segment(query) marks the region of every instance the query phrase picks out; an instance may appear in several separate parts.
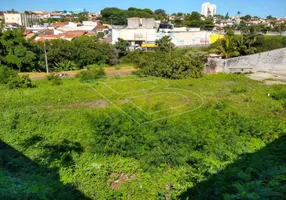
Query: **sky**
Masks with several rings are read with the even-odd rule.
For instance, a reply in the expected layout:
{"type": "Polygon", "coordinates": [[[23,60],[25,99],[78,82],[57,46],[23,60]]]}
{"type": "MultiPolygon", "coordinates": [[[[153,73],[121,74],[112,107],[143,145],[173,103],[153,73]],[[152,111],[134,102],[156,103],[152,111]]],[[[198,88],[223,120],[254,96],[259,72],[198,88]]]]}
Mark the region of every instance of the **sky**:
{"type": "Polygon", "coordinates": [[[200,12],[202,3],[209,1],[217,5],[217,14],[226,15],[227,11],[230,16],[236,15],[237,11],[241,11],[241,15],[245,15],[249,14],[253,16],[265,17],[269,15],[277,17],[286,17],[286,0],[46,0],[42,1],[36,0],[0,0],[0,11],[4,10],[11,10],[12,8],[17,11],[34,10],[43,10],[47,11],[62,10],[67,10],[71,11],[75,9],[85,8],[87,11],[96,12],[101,10],[106,7],[117,7],[122,9],[126,9],[129,7],[145,8],[149,8],[153,10],[160,8],[166,10],[166,12],[170,14],[180,12],[186,13],[190,13],[194,11],[200,12]]]}

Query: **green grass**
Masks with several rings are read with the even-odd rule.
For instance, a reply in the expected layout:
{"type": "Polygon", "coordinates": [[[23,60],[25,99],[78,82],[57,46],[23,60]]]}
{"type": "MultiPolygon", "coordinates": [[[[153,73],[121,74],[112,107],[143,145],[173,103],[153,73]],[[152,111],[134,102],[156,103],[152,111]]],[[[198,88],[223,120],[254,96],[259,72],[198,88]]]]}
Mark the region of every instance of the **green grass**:
{"type": "MultiPolygon", "coordinates": [[[[90,87],[78,80],[63,79],[61,85],[52,85],[47,81],[37,81],[37,88],[8,90],[4,85],[0,85],[0,138],[3,143],[0,147],[0,199],[84,199],[83,196],[93,199],[155,199],[178,198],[180,194],[216,173],[223,171],[229,165],[235,162],[241,155],[258,151],[277,139],[286,132],[286,119],[284,95],[285,86],[270,86],[248,79],[243,75],[209,75],[199,79],[168,80],[171,88],[183,89],[181,92],[192,100],[188,106],[149,115],[144,114],[130,103],[122,101],[135,96],[143,96],[139,98],[133,98],[133,103],[148,112],[158,111],[182,105],[185,101],[184,97],[167,94],[149,96],[153,93],[165,92],[164,81],[155,79],[158,87],[154,88],[154,78],[145,78],[135,81],[131,78],[110,78],[106,80],[89,82],[90,87]],[[157,119],[172,114],[180,113],[185,109],[192,109],[200,103],[197,97],[183,90],[189,90],[198,94],[204,99],[204,105],[195,111],[139,126],[118,108],[131,115],[140,122],[157,119]],[[95,91],[99,91],[115,104],[111,104],[95,91]],[[107,87],[103,83],[109,84],[113,90],[107,87]],[[151,91],[142,90],[150,87],[151,91]],[[267,96],[268,92],[274,96],[267,96]],[[128,92],[133,91],[132,96],[128,92]],[[4,155],[15,155],[10,157],[4,155]]],[[[273,178],[273,182],[262,186],[279,196],[283,195],[282,181],[283,172],[280,177],[273,178]]],[[[256,182],[256,178],[251,171],[250,179],[256,182]]],[[[270,166],[275,158],[274,154],[269,161],[270,166]]],[[[231,188],[230,192],[241,192],[231,188]]],[[[232,184],[221,182],[223,186],[232,184]]],[[[225,194],[216,194],[218,198],[225,194]]],[[[180,93],[179,89],[174,91],[180,93]]]]}
{"type": "Polygon", "coordinates": [[[105,67],[103,68],[107,67],[105,68],[112,67],[116,67],[116,69],[120,69],[122,67],[127,67],[134,66],[134,64],[130,63],[119,63],[121,64],[111,66],[106,64],[99,65],[95,64],[86,66],[89,67],[105,67]]]}

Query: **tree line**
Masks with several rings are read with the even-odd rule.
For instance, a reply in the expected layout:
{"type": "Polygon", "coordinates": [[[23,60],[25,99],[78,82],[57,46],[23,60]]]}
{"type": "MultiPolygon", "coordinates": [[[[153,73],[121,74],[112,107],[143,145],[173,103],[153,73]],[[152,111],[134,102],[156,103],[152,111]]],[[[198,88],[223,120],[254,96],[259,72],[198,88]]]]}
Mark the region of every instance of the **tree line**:
{"type": "Polygon", "coordinates": [[[0,32],[0,64],[21,72],[44,71],[46,70],[45,61],[45,56],[44,51],[46,46],[48,61],[48,66],[51,71],[56,71],[81,69],[86,66],[92,64],[99,64],[113,65],[119,62],[117,49],[110,44],[102,42],[101,43],[95,35],[91,37],[87,36],[79,37],[71,41],[63,40],[61,39],[43,42],[44,41],[36,42],[33,41],[34,38],[26,40],[23,36],[23,29],[16,29],[18,30],[0,32]]]}
{"type": "Polygon", "coordinates": [[[119,25],[127,25],[127,18],[135,17],[146,18],[154,18],[157,20],[159,20],[166,21],[166,17],[167,17],[166,11],[162,9],[158,9],[154,11],[148,8],[142,9],[131,7],[126,10],[113,7],[108,7],[110,8],[104,8],[101,12],[102,17],[100,19],[105,22],[110,24],[119,25]]]}

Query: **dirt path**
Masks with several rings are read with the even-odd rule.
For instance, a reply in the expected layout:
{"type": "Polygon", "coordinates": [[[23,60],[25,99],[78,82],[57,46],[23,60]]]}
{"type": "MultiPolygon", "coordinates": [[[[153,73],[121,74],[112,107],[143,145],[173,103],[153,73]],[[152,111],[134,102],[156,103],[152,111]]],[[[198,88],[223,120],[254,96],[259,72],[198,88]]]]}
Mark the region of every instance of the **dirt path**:
{"type": "Polygon", "coordinates": [[[281,73],[280,74],[261,72],[257,72],[257,73],[246,75],[249,78],[255,80],[262,81],[267,85],[282,84],[286,84],[286,72],[285,74],[281,73]]]}
{"type": "MultiPolygon", "coordinates": [[[[125,67],[120,67],[120,69],[118,69],[115,67],[108,67],[104,68],[104,70],[107,76],[121,76],[133,74],[131,73],[136,70],[133,66],[123,66],[125,67]]],[[[30,79],[33,80],[43,80],[46,78],[47,74],[43,72],[39,73],[40,72],[29,72],[25,73],[19,73],[19,75],[29,75],[30,79]]],[[[70,75],[67,77],[70,78],[75,78],[78,73],[83,70],[77,70],[73,71],[70,71],[58,72],[55,74],[60,74],[62,73],[70,75]]]]}

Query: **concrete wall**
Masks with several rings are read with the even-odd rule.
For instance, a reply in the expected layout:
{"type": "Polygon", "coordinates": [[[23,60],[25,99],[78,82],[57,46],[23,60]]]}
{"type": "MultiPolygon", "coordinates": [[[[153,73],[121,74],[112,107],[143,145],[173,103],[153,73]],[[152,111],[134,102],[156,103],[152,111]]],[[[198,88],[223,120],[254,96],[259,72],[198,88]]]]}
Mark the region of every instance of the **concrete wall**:
{"type": "Polygon", "coordinates": [[[137,28],[141,27],[139,26],[141,23],[141,22],[140,18],[128,18],[128,28],[137,28]]]}
{"type": "Polygon", "coordinates": [[[286,48],[281,48],[283,49],[279,49],[262,53],[252,55],[233,58],[228,59],[210,58],[208,59],[208,63],[206,64],[205,71],[208,73],[216,73],[220,72],[231,73],[239,72],[243,73],[250,72],[259,72],[282,73],[286,73],[286,48]]]}
{"type": "Polygon", "coordinates": [[[142,21],[142,28],[149,28],[147,29],[151,28],[154,28],[155,24],[155,19],[153,18],[143,18],[142,21]]]}

